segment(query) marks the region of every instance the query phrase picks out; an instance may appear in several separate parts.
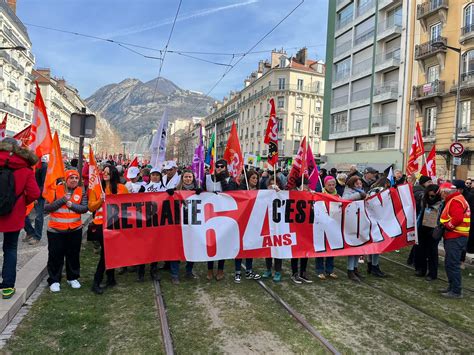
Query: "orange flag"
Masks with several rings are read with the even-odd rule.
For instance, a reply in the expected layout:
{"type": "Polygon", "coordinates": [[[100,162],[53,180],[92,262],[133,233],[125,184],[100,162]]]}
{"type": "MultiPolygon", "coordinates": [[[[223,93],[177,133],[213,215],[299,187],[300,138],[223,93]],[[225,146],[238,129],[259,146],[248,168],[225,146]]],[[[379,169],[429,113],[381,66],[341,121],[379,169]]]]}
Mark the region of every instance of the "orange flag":
{"type": "Polygon", "coordinates": [[[90,144],[89,149],[89,187],[88,185],[89,190],[91,190],[95,191],[97,197],[101,196],[102,192],[103,192],[101,183],[100,178],[99,171],[95,158],[92,147],[90,144]]]}
{"type": "Polygon", "coordinates": [[[45,105],[37,82],[36,85],[36,98],[35,98],[33,115],[31,129],[31,138],[30,149],[34,151],[38,157],[42,157],[43,155],[50,154],[53,148],[53,144],[51,134],[50,127],[45,105]]]}
{"type": "Polygon", "coordinates": [[[232,176],[236,182],[242,172],[244,161],[242,155],[240,143],[238,137],[237,129],[234,121],[233,122],[229,137],[225,151],[223,157],[228,163],[228,170],[231,176],[232,176]]]}
{"type": "Polygon", "coordinates": [[[44,185],[43,194],[43,198],[47,201],[54,201],[55,192],[57,187],[56,182],[58,178],[64,178],[65,174],[65,170],[63,161],[58,137],[56,132],[53,139],[52,150],[50,154],[50,157],[44,185]]]}

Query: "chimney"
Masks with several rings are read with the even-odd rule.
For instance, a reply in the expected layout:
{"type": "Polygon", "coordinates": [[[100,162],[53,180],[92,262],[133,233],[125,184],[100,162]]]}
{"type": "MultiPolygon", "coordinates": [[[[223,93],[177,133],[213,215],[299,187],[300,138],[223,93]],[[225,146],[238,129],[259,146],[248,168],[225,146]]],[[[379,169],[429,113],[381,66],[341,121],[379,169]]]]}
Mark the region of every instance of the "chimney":
{"type": "Polygon", "coordinates": [[[301,64],[306,65],[307,58],[308,56],[307,49],[308,48],[304,47],[298,51],[295,58],[297,62],[301,64]]]}
{"type": "Polygon", "coordinates": [[[263,73],[264,68],[264,64],[263,60],[260,60],[258,64],[258,71],[259,73],[263,73]]]}
{"type": "Polygon", "coordinates": [[[64,78],[60,78],[62,79],[57,79],[57,84],[59,89],[61,93],[64,93],[65,92],[65,88],[66,82],[64,78]]]}
{"type": "Polygon", "coordinates": [[[9,6],[16,15],[16,2],[18,1],[14,0],[7,0],[7,2],[9,6]]]}
{"type": "Polygon", "coordinates": [[[283,50],[285,49],[277,50],[276,49],[272,51],[271,56],[271,68],[275,68],[275,67],[279,66],[280,62],[280,57],[283,55],[287,56],[286,55],[286,51],[283,50]]]}
{"type": "Polygon", "coordinates": [[[248,78],[244,80],[245,87],[248,87],[250,85],[250,81],[248,78]]]}

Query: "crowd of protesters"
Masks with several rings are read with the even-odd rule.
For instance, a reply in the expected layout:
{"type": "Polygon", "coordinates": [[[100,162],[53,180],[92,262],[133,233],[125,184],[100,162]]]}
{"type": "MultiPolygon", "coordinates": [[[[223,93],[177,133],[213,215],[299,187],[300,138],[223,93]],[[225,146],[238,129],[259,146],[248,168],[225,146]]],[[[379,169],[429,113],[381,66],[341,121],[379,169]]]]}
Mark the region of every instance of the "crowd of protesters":
{"type": "MultiPolygon", "coordinates": [[[[108,194],[164,192],[173,195],[176,190],[194,191],[197,195],[204,191],[219,193],[225,191],[271,189],[278,191],[287,189],[287,170],[278,170],[275,177],[272,170],[253,168],[246,169],[246,179],[242,178],[240,184],[230,177],[225,159],[216,160],[214,174],[206,173],[203,184],[199,186],[191,169],[179,168],[175,161],[168,161],[160,168],[145,165],[141,167],[119,164],[111,157],[99,162],[101,182],[104,193],[100,194],[79,185],[80,176],[87,185],[88,169],[87,163],[79,175],[77,160],[70,161],[63,182],[59,185],[54,198],[45,201],[40,197],[48,162],[44,159],[35,174],[30,166],[37,165],[37,158],[29,151],[18,146],[15,140],[5,139],[0,145],[0,166],[13,169],[16,199],[13,203],[12,210],[2,214],[2,206],[0,202],[0,232],[4,232],[2,282],[3,298],[10,298],[14,293],[17,247],[19,232],[24,228],[27,234],[23,241],[33,245],[41,239],[45,212],[50,214],[47,227],[48,249],[48,281],[51,292],[60,292],[62,271],[65,262],[67,283],[73,288],[80,288],[80,250],[84,225],[82,214],[91,212],[93,216],[88,228],[88,240],[94,241],[99,257],[91,291],[100,294],[117,284],[115,270],[106,270],[105,265],[103,237],[103,204],[108,194]],[[26,216],[26,206],[35,200],[35,226],[26,216]]],[[[315,191],[353,201],[364,200],[392,186],[407,183],[412,185],[416,203],[418,236],[418,243],[412,249],[407,262],[415,267],[415,275],[430,281],[437,280],[439,241],[443,238],[445,254],[445,267],[449,282],[448,288],[442,291],[443,296],[453,298],[462,297],[461,272],[467,251],[474,252],[474,239],[470,230],[470,211],[474,203],[474,189],[471,194],[472,179],[435,182],[428,176],[407,177],[399,170],[393,171],[393,178],[389,179],[388,171],[381,172],[369,167],[360,171],[353,165],[348,172],[321,169],[319,183],[315,191]]],[[[253,259],[245,259],[245,273],[242,274],[242,259],[234,259],[234,283],[241,283],[243,278],[248,280],[271,279],[275,282],[281,282],[283,260],[267,258],[261,275],[254,270],[253,259]]],[[[360,265],[366,265],[366,273],[373,277],[386,277],[380,266],[380,258],[378,254],[347,257],[347,278],[358,283],[364,277],[360,265]]],[[[313,283],[312,278],[308,270],[309,258],[295,258],[291,260],[291,281],[296,284],[313,283]]],[[[316,277],[322,281],[339,277],[334,268],[334,257],[315,258],[314,267],[316,277]]],[[[225,259],[207,263],[207,280],[222,280],[224,276],[225,259]]],[[[173,284],[179,284],[180,261],[168,261],[160,268],[169,270],[173,284]]],[[[119,275],[125,272],[136,272],[138,282],[145,281],[146,264],[117,270],[119,275]]],[[[185,277],[190,280],[199,277],[193,272],[194,262],[185,262],[185,277]]],[[[153,280],[161,280],[157,262],[149,265],[150,275],[153,280]]],[[[311,191],[306,180],[297,184],[296,190],[311,191]]]]}

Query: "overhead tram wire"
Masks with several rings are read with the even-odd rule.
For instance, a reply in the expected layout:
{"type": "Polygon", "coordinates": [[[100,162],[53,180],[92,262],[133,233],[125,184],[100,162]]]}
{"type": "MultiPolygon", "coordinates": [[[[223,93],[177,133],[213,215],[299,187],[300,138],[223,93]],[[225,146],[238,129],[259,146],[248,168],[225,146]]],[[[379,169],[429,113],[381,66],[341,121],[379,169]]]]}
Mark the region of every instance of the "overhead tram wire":
{"type": "Polygon", "coordinates": [[[162,52],[162,59],[160,63],[158,76],[156,80],[156,84],[154,90],[152,98],[152,103],[154,101],[159,82],[161,75],[162,70],[165,60],[169,44],[171,40],[172,35],[174,31],[175,26],[180,10],[182,4],[182,0],[179,0],[178,8],[177,9],[172,25],[168,39],[163,51],[162,52]]]}

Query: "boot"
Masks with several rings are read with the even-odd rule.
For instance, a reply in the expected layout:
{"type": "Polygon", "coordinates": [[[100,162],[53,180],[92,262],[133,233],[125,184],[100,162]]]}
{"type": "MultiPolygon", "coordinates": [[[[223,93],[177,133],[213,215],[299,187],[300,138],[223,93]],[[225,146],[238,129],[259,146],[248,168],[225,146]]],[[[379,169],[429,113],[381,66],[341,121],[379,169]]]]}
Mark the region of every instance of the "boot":
{"type": "Polygon", "coordinates": [[[217,281],[221,281],[224,277],[224,273],[223,270],[218,270],[217,272],[216,279],[217,281]]]}
{"type": "Polygon", "coordinates": [[[159,274],[157,269],[153,269],[151,270],[150,271],[151,279],[154,281],[160,281],[161,279],[160,275],[159,274]]]}
{"type": "Polygon", "coordinates": [[[207,275],[207,277],[206,277],[208,281],[211,281],[213,278],[214,277],[213,270],[208,270],[207,275]]]}
{"type": "Polygon", "coordinates": [[[381,278],[386,277],[386,274],[381,271],[379,265],[376,265],[372,266],[372,273],[374,276],[381,277],[381,278]]]}
{"type": "Polygon", "coordinates": [[[358,268],[354,268],[354,271],[353,271],[355,275],[356,275],[358,279],[363,279],[363,276],[359,273],[358,268]]]}
{"type": "Polygon", "coordinates": [[[92,286],[91,291],[98,295],[104,294],[103,293],[103,289],[101,288],[99,283],[95,282],[94,282],[92,286]]]}
{"type": "Polygon", "coordinates": [[[367,273],[370,274],[371,274],[373,267],[372,268],[372,263],[370,262],[368,262],[367,267],[367,273]]]}
{"type": "Polygon", "coordinates": [[[105,287],[106,285],[106,288],[111,288],[117,285],[117,283],[115,279],[107,279],[106,283],[105,287]]]}
{"type": "Polygon", "coordinates": [[[361,281],[357,276],[353,270],[348,270],[347,275],[348,273],[348,278],[353,281],[356,282],[360,283],[361,281]]]}

